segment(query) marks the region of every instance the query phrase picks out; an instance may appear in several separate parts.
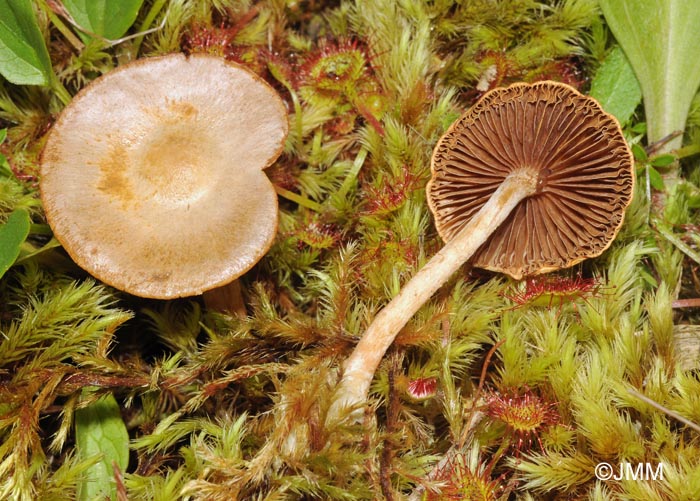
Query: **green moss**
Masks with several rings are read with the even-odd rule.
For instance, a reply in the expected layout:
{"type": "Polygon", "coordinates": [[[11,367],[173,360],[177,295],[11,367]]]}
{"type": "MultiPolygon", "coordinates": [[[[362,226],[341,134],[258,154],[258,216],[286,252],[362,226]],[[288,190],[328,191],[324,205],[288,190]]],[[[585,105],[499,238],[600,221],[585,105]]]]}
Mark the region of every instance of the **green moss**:
{"type": "MultiPolygon", "coordinates": [[[[551,294],[556,300],[514,302],[510,297],[521,284],[464,266],[403,329],[376,374],[364,423],[325,422],[342,363],[375,314],[442,245],[427,207],[425,193],[433,145],[452,122],[485,89],[517,80],[556,79],[583,87],[613,41],[592,0],[536,1],[263,0],[258,2],[169,0],[153,21],[155,31],[116,47],[94,46],[68,50],[64,36],[46,24],[52,57],[63,83],[72,91],[128,59],[181,50],[212,52],[249,67],[273,85],[288,103],[291,130],[283,155],[266,173],[281,192],[279,234],[269,254],[240,281],[248,315],[231,317],[207,310],[198,298],[164,301],[141,300],[93,283],[58,249],[49,249],[12,267],[0,284],[0,497],[30,500],[74,496],[91,462],[76,459],[72,422],[84,386],[115,394],[131,437],[132,462],[120,488],[132,499],[359,499],[440,498],[439,489],[449,483],[448,492],[470,492],[478,479],[483,494],[524,500],[566,496],[572,499],[697,499],[700,482],[700,446],[696,432],[660,409],[700,422],[697,382],[677,344],[679,323],[698,324],[697,310],[673,308],[675,298],[698,298],[697,264],[700,167],[691,155],[684,160],[685,179],[668,199],[662,215],[653,212],[654,192],[647,194],[643,169],[626,221],[613,245],[602,256],[556,276],[561,280],[590,279],[594,289],[551,294]],[[595,481],[593,468],[601,461],[665,463],[665,479],[659,482],[595,481]],[[488,406],[495,399],[502,404],[539,403],[548,423],[520,435],[488,406]],[[417,383],[430,390],[422,397],[410,392],[417,383]],[[640,392],[662,407],[654,407],[628,390],[640,392]]],[[[11,128],[2,150],[20,176],[0,177],[0,221],[18,206],[30,209],[34,224],[44,223],[33,175],[56,99],[43,90],[1,83],[0,119],[11,128]]],[[[691,112],[686,141],[690,147],[698,141],[697,105],[691,112]]],[[[36,227],[28,243],[38,249],[48,240],[36,227]]],[[[626,129],[633,142],[641,119],[638,115],[626,129]]],[[[147,1],[136,24],[142,23],[155,1],[147,1]]]]}

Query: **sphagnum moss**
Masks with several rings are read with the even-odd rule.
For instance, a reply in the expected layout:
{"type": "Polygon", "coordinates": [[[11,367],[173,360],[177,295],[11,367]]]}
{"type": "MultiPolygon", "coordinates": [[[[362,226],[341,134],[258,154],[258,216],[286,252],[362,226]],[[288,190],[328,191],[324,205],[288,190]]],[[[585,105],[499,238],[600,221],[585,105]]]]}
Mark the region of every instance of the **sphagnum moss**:
{"type": "MultiPolygon", "coordinates": [[[[648,223],[650,200],[639,189],[617,240],[606,254],[574,272],[604,284],[596,296],[574,301],[577,308],[528,303],[514,310],[506,296],[514,284],[491,276],[463,273],[453,278],[404,328],[371,385],[371,409],[361,426],[324,426],[340,364],[378,309],[440,246],[424,200],[431,151],[440,134],[486,89],[516,80],[548,78],[584,87],[605,47],[605,30],[593,1],[439,2],[372,0],[326,2],[147,0],[135,24],[140,27],[151,10],[158,13],[151,26],[164,28],[116,47],[91,45],[80,52],[43,15],[38,16],[59,76],[71,92],[127,59],[180,51],[214,51],[254,69],[284,96],[290,113],[290,138],[271,181],[311,204],[280,199],[280,232],[268,257],[242,279],[247,316],[235,319],[205,310],[197,301],[145,302],[110,291],[86,279],[58,250],[48,250],[12,268],[0,281],[0,497],[11,499],[56,499],[74,495],[93,461],[77,458],[73,444],[73,417],[83,386],[115,394],[132,439],[133,461],[125,472],[124,487],[130,499],[398,499],[472,492],[477,479],[490,495],[510,494],[517,499],[700,499],[700,450],[697,433],[627,391],[631,388],[691,421],[700,422],[695,379],[672,336],[675,321],[698,322],[693,310],[670,311],[676,290],[685,298],[700,296],[691,261],[648,223]],[[485,412],[490,392],[526,387],[556,409],[558,423],[528,436],[535,446],[515,454],[506,429],[485,412]],[[354,51],[358,94],[343,88],[330,95],[302,70],[324,56],[324,78],[332,78],[335,50],[354,51]],[[664,480],[596,482],[592,473],[597,462],[635,461],[665,464],[664,480]],[[409,382],[428,377],[435,390],[420,400],[408,395],[409,382]],[[288,431],[302,424],[298,442],[289,441],[288,431]],[[490,347],[496,346],[479,383],[490,347]],[[440,475],[452,463],[455,475],[440,475]]],[[[34,223],[43,223],[35,192],[36,159],[58,100],[45,89],[17,87],[2,82],[0,120],[11,129],[1,150],[18,176],[0,176],[0,222],[17,206],[30,209],[34,223]]],[[[666,223],[689,245],[695,245],[699,170],[691,157],[683,167],[689,184],[670,201],[666,223]]],[[[34,227],[28,243],[36,250],[48,241],[34,227]]],[[[689,142],[698,134],[691,110],[689,142]]]]}

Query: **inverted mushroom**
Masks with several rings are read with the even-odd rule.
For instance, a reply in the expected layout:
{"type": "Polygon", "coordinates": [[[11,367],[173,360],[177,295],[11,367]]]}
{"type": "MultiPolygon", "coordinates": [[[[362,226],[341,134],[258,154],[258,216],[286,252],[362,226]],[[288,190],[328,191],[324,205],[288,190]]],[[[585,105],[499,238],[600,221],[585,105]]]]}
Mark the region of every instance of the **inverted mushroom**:
{"type": "Polygon", "coordinates": [[[122,66],[91,83],[75,97],[52,128],[41,158],[41,194],[47,218],[56,237],[77,264],[104,282],[137,296],[164,299],[194,295],[227,284],[250,269],[270,248],[277,230],[278,205],[275,189],[263,172],[281,153],[288,130],[287,113],[279,95],[259,77],[243,67],[210,55],[173,55],[144,59],[122,66]]]}
{"type": "Polygon", "coordinates": [[[388,347],[410,318],[459,267],[472,257],[475,266],[505,273],[516,279],[568,267],[590,257],[598,256],[610,245],[622,224],[625,210],[631,200],[634,181],[632,156],[616,119],[603,111],[597,102],[565,84],[547,81],[533,84],[516,84],[489,92],[451,126],[435,147],[431,162],[432,177],[427,187],[429,206],[434,215],[438,232],[447,243],[377,315],[344,365],[342,378],[329,416],[338,417],[342,407],[361,403],[366,399],[374,373],[388,347]]]}

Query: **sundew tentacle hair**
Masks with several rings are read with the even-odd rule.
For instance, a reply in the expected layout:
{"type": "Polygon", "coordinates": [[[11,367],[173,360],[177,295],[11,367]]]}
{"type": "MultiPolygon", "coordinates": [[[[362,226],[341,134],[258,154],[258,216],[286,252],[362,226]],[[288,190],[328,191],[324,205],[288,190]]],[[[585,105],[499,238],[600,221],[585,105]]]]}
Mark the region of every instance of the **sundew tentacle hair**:
{"type": "Polygon", "coordinates": [[[574,276],[558,275],[540,275],[527,278],[519,282],[508,291],[501,295],[514,303],[513,309],[518,309],[527,306],[551,308],[556,307],[559,314],[565,304],[570,303],[576,308],[576,302],[581,300],[587,302],[588,298],[599,297],[602,290],[606,287],[603,279],[599,277],[585,278],[579,273],[574,276]]]}
{"type": "Polygon", "coordinates": [[[509,389],[502,391],[489,393],[486,397],[486,414],[493,419],[504,423],[506,430],[506,436],[510,442],[510,446],[517,456],[523,451],[530,450],[536,441],[544,453],[544,448],[540,437],[543,432],[560,421],[560,417],[556,410],[556,405],[543,399],[528,388],[524,390],[509,389]]]}
{"type": "Polygon", "coordinates": [[[346,93],[359,85],[362,86],[364,82],[374,74],[371,64],[371,59],[367,47],[352,38],[333,41],[327,40],[320,44],[318,48],[308,54],[300,68],[300,78],[303,86],[313,87],[315,91],[333,96],[346,93]]]}
{"type": "Polygon", "coordinates": [[[385,133],[380,120],[387,106],[386,100],[372,63],[372,54],[370,48],[356,39],[323,40],[317,48],[304,56],[296,79],[300,96],[306,101],[311,103],[326,100],[336,101],[338,118],[345,116],[346,120],[354,121],[355,116],[359,115],[381,135],[385,133]]]}
{"type": "Polygon", "coordinates": [[[468,500],[495,501],[508,495],[508,488],[503,474],[494,478],[492,474],[494,466],[493,461],[485,462],[481,461],[478,452],[478,448],[474,447],[468,453],[460,452],[455,454],[446,461],[436,472],[434,479],[442,485],[437,489],[427,489],[424,499],[428,501],[451,500],[468,500]]]}

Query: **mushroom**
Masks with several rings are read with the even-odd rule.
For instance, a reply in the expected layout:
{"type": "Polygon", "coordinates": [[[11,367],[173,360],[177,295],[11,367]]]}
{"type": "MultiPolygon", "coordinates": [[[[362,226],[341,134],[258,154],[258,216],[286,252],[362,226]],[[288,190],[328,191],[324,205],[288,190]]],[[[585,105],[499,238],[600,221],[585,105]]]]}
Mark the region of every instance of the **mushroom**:
{"type": "Polygon", "coordinates": [[[142,297],[165,299],[195,295],[228,284],[251,268],[269,250],[277,230],[277,195],[264,170],[280,155],[288,130],[287,114],[281,98],[266,82],[245,68],[211,55],[173,55],[143,59],[124,65],[98,79],[82,90],[62,113],[50,133],[41,158],[41,195],[48,221],[56,237],[76,263],[98,279],[117,288],[142,297]]]}
{"type": "Polygon", "coordinates": [[[546,81],[533,84],[520,83],[490,91],[452,125],[436,145],[431,161],[432,178],[427,186],[428,201],[439,234],[447,243],[402,289],[377,315],[344,365],[342,377],[329,416],[337,419],[342,408],[359,404],[366,400],[373,375],[384,354],[398,333],[421,306],[471,257],[474,266],[505,273],[516,279],[568,267],[601,253],[608,248],[622,224],[625,210],[631,200],[634,182],[633,159],[617,120],[605,112],[595,100],[562,83],[546,81]]]}

